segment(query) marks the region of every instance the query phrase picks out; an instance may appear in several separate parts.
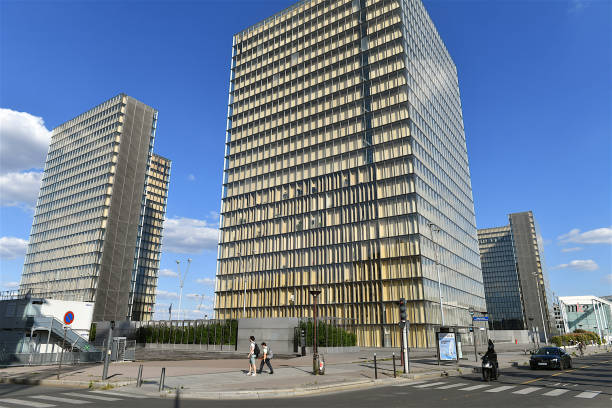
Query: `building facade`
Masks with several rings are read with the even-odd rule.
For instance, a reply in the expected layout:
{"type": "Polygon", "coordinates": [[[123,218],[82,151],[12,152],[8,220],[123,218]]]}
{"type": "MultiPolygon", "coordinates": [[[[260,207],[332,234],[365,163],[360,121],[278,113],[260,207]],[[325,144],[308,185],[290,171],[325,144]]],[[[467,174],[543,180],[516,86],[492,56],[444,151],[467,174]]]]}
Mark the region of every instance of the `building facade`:
{"type": "Polygon", "coordinates": [[[63,124],[53,130],[33,222],[20,285],[20,294],[62,300],[94,302],[93,320],[123,320],[131,317],[132,310],[141,300],[132,293],[141,286],[135,284],[141,275],[136,266],[155,255],[151,262],[159,262],[159,254],[144,251],[140,244],[146,244],[144,223],[148,193],[146,186],[147,174],[151,172],[152,154],[157,118],[156,110],[124,94],[120,94],[63,124]]]}
{"type": "Polygon", "coordinates": [[[542,241],[532,211],[509,214],[509,225],[505,226],[478,230],[483,279],[485,288],[487,306],[490,316],[490,327],[494,329],[513,330],[521,329],[536,330],[544,342],[557,333],[553,304],[554,298],[545,272],[542,241]]]}
{"type": "Polygon", "coordinates": [[[494,330],[522,330],[526,328],[526,321],[521,288],[516,263],[512,233],[510,226],[505,226],[478,230],[478,234],[485,295],[489,320],[489,327],[494,330]]]}
{"type": "Polygon", "coordinates": [[[215,304],[217,318],[254,317],[312,317],[311,288],[321,289],[319,315],[347,319],[356,325],[360,345],[399,345],[398,299],[408,298],[408,315],[411,322],[410,345],[434,347],[434,331],[441,326],[470,326],[469,307],[484,312],[485,306],[467,154],[456,67],[420,0],[305,0],[235,35],[233,41],[215,304]]]}
{"type": "Polygon", "coordinates": [[[143,206],[142,223],[139,227],[140,234],[138,238],[137,255],[137,263],[133,271],[132,284],[132,289],[130,293],[130,312],[131,320],[140,321],[147,321],[152,319],[154,309],[156,289],[160,263],[163,226],[165,215],[169,184],[171,164],[170,160],[152,153],[150,164],[147,169],[145,188],[145,205],[143,206]]]}
{"type": "Polygon", "coordinates": [[[565,312],[564,314],[565,332],[573,332],[579,329],[591,331],[606,339],[608,343],[612,340],[612,301],[606,299],[590,295],[588,296],[577,296],[559,297],[560,303],[565,312]]]}

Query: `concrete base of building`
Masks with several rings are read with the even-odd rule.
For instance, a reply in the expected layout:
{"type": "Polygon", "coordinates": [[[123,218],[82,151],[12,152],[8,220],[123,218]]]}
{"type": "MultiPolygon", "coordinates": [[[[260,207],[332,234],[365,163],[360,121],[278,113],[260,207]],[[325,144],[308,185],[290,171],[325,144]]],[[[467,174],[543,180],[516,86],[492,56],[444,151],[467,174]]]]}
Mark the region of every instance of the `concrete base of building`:
{"type": "Polygon", "coordinates": [[[528,344],[533,342],[529,334],[529,330],[489,330],[488,333],[490,339],[496,343],[505,343],[524,344],[528,344]]]}

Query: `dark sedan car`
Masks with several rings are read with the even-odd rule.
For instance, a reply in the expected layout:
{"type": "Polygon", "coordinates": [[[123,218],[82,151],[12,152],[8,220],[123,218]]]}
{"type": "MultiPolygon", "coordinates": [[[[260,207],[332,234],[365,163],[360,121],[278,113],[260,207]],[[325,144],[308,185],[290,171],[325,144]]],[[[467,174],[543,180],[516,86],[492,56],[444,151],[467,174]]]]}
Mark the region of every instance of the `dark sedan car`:
{"type": "Polygon", "coordinates": [[[537,350],[530,358],[530,365],[531,369],[544,368],[557,368],[562,369],[571,368],[572,364],[571,357],[563,349],[556,347],[544,347],[537,350]]]}

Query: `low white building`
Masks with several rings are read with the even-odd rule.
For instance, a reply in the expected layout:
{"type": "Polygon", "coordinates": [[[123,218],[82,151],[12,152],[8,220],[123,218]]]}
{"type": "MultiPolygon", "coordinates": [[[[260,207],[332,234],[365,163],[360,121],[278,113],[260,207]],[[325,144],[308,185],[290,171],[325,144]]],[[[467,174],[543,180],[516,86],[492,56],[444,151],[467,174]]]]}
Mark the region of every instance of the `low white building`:
{"type": "Polygon", "coordinates": [[[573,296],[559,297],[561,308],[561,314],[564,320],[565,332],[569,333],[579,329],[592,331],[598,334],[601,338],[605,338],[607,342],[612,341],[612,302],[606,299],[590,295],[584,296],[573,296]]]}

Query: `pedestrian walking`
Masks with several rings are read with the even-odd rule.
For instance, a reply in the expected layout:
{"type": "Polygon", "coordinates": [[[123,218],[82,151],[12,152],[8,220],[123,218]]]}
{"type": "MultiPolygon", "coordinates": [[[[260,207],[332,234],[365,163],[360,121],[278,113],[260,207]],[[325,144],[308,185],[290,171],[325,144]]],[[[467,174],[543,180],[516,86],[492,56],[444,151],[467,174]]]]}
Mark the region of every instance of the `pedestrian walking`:
{"type": "Polygon", "coordinates": [[[254,335],[249,337],[250,344],[248,357],[249,361],[249,370],[247,374],[249,376],[256,376],[257,372],[256,365],[256,360],[260,353],[259,347],[255,341],[254,335]]]}
{"type": "Polygon", "coordinates": [[[270,360],[273,356],[273,354],[271,350],[267,345],[265,342],[261,342],[262,348],[261,352],[263,353],[261,359],[260,367],[258,373],[261,374],[264,366],[264,363],[268,366],[269,370],[269,374],[274,374],[274,372],[270,362],[270,360]]]}

